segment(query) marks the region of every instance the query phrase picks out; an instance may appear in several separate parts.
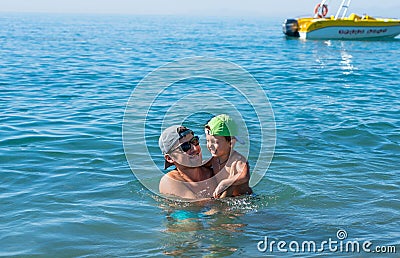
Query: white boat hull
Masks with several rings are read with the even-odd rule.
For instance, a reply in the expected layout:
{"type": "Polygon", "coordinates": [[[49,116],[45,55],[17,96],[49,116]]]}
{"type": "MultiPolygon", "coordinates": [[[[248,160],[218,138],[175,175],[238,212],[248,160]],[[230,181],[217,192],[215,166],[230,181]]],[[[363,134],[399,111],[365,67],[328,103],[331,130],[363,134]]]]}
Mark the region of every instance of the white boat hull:
{"type": "Polygon", "coordinates": [[[338,26],[326,27],[318,29],[308,32],[299,32],[300,38],[307,39],[368,39],[389,38],[393,38],[400,34],[400,25],[396,26],[380,26],[372,27],[366,26],[342,27],[338,26]]]}

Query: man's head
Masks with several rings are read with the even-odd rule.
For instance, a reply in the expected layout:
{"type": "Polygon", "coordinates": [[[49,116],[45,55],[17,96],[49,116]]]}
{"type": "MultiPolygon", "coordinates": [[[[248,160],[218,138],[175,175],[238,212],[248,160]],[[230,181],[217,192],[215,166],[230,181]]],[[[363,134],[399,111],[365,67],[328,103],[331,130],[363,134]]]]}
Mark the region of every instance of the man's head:
{"type": "Polygon", "coordinates": [[[178,125],[174,125],[164,130],[159,139],[159,146],[161,150],[164,155],[165,161],[164,169],[177,163],[177,164],[188,167],[196,167],[200,166],[202,161],[201,148],[198,141],[198,137],[194,135],[193,131],[183,126],[178,125]]]}

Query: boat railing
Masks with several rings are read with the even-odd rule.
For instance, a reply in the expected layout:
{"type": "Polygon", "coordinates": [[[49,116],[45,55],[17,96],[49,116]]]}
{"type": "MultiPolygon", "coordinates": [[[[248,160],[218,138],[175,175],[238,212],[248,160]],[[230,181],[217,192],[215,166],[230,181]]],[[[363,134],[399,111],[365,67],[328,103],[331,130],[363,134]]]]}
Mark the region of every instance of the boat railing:
{"type": "Polygon", "coordinates": [[[342,1],[335,16],[335,20],[337,20],[341,14],[341,19],[344,19],[347,13],[347,11],[350,5],[351,1],[352,0],[342,0],[342,1]]]}

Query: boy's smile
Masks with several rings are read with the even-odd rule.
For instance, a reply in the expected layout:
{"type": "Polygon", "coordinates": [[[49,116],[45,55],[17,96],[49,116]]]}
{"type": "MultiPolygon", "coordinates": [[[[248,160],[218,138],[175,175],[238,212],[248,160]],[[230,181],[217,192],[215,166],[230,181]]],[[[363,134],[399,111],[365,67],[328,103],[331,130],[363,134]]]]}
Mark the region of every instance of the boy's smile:
{"type": "Polygon", "coordinates": [[[218,136],[206,135],[207,145],[207,147],[213,157],[220,157],[225,156],[230,154],[231,150],[231,143],[226,140],[224,136],[218,136]]]}

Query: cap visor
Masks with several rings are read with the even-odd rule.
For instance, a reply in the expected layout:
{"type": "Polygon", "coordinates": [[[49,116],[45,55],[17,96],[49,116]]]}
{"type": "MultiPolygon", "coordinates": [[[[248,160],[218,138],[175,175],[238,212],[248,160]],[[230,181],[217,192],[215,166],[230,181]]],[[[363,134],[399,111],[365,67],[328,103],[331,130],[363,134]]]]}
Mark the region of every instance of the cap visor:
{"type": "Polygon", "coordinates": [[[234,136],[237,142],[238,142],[243,145],[245,144],[245,141],[242,139],[236,136],[234,136]]]}

